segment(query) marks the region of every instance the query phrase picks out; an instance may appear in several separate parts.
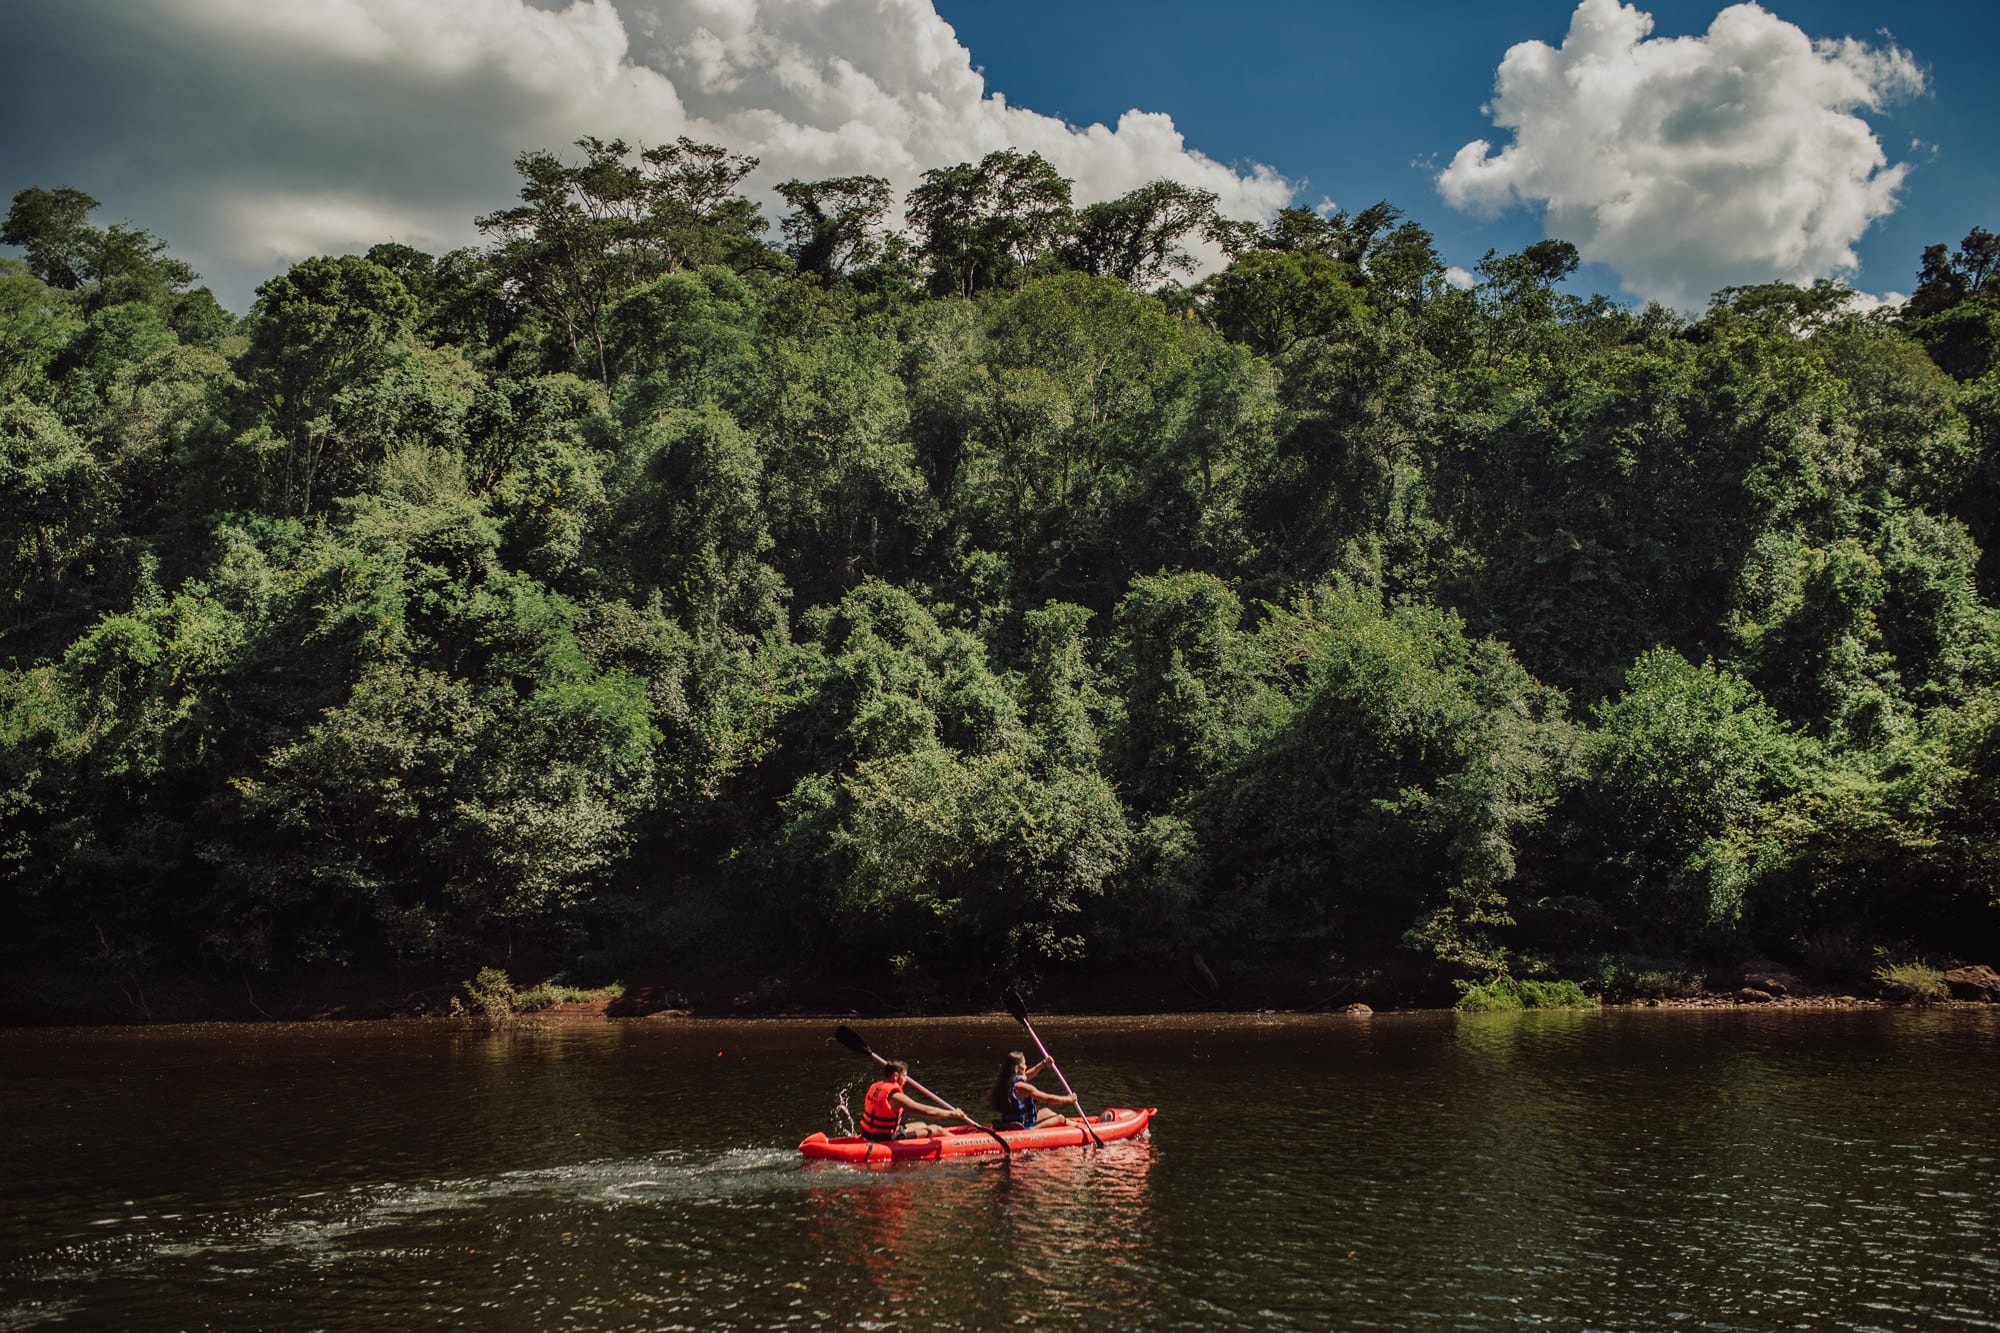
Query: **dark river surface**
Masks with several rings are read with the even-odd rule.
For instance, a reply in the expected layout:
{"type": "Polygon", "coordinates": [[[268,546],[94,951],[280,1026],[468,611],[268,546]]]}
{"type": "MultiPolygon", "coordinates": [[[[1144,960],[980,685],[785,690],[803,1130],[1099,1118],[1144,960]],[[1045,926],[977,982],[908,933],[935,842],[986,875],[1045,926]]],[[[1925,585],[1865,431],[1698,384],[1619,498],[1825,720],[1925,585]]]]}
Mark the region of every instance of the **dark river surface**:
{"type": "MultiPolygon", "coordinates": [[[[1037,1027],[1090,1106],[1159,1106],[1151,1138],[1103,1147],[870,1170],[800,1161],[797,1141],[858,1102],[870,1067],[830,1039],[833,1022],[580,1021],[490,1034],[433,1023],[0,1032],[0,1329],[783,1329],[1226,1328],[1893,1329],[2000,1328],[2000,1012],[1742,1010],[1038,1020],[1037,1027]]],[[[927,1086],[970,1107],[1021,1030],[1003,1015],[946,1021],[854,1021],[877,1051],[906,1056],[927,1086]]]]}

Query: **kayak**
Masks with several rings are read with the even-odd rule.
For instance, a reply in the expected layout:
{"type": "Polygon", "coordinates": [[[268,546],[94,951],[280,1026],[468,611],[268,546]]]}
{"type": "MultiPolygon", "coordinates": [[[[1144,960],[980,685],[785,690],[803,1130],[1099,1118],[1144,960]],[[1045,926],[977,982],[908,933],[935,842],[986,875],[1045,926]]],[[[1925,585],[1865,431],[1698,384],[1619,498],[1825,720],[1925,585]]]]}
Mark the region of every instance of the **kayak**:
{"type": "MultiPolygon", "coordinates": [[[[1094,1141],[1081,1120],[1066,1119],[1029,1129],[987,1131],[964,1125],[930,1137],[898,1140],[890,1143],[873,1142],[854,1135],[832,1138],[818,1131],[800,1143],[800,1151],[807,1159],[833,1161],[857,1165],[880,1165],[1003,1152],[996,1136],[1014,1151],[1091,1145],[1094,1141]]],[[[1145,1133],[1157,1108],[1136,1109],[1114,1107],[1089,1121],[1097,1140],[1108,1142],[1129,1139],[1145,1133]]]]}

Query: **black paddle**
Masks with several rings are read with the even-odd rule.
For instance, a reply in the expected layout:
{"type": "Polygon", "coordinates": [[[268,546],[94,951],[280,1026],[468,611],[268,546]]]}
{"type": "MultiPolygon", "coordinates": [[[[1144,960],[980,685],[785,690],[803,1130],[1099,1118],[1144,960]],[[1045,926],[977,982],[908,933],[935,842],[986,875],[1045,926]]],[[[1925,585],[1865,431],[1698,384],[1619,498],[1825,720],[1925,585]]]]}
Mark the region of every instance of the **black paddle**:
{"type": "MultiPolygon", "coordinates": [[[[1010,986],[1004,993],[1004,1001],[1010,1013],[1026,1030],[1050,1068],[1055,1073],[1065,1092],[1074,1097],[1074,1091],[1035,1031],[1029,1019],[1025,1004],[1017,991],[1010,986]]],[[[1090,1118],[1084,1113],[1079,1099],[1076,1104],[1083,1126],[1093,1143],[1101,1148],[1104,1143],[1091,1127],[1090,1118]]]]}
{"type": "MultiPolygon", "coordinates": [[[[851,1050],[866,1056],[883,1065],[889,1064],[888,1060],[872,1050],[858,1032],[845,1025],[838,1025],[835,1032],[836,1039],[851,1050]]],[[[1011,1146],[998,1133],[979,1123],[961,1110],[960,1114],[968,1124],[992,1137],[1001,1147],[1004,1154],[1011,1156],[1011,1146]]],[[[919,1094],[942,1106],[945,1102],[906,1073],[905,1082],[919,1094]]]]}

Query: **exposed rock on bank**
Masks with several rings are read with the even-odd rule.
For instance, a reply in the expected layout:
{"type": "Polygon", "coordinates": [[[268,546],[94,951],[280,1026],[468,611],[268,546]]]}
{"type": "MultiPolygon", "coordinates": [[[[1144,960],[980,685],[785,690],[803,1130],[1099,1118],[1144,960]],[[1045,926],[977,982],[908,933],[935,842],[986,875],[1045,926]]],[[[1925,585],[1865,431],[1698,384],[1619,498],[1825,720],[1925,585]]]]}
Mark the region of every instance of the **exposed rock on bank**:
{"type": "Polygon", "coordinates": [[[1953,968],[1944,973],[1944,981],[1954,999],[1992,1003],[2000,1002],[2000,973],[1983,964],[1953,968]]]}

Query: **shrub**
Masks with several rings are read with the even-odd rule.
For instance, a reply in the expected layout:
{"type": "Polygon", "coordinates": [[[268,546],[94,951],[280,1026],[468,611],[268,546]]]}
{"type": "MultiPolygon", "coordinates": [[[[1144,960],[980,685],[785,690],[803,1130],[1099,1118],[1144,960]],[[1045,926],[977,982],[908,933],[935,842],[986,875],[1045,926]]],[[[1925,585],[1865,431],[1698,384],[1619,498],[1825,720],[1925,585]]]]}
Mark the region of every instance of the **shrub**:
{"type": "Polygon", "coordinates": [[[476,1014],[483,1017],[490,1026],[503,1023],[512,1017],[517,1007],[517,994],[505,970],[488,967],[479,970],[475,977],[463,984],[464,998],[454,997],[451,1006],[454,1016],[476,1014]]]}
{"type": "Polygon", "coordinates": [[[530,989],[516,993],[514,1004],[518,1012],[534,1012],[560,1004],[585,1002],[592,998],[593,992],[587,989],[567,985],[554,978],[540,982],[530,989]]]}
{"type": "Polygon", "coordinates": [[[1513,924],[1506,896],[1517,880],[1516,845],[1541,823],[1572,740],[1560,695],[1533,681],[1501,644],[1469,637],[1455,612],[1386,605],[1375,592],[1343,587],[1302,595],[1290,609],[1271,608],[1252,642],[1241,647],[1275,685],[1261,705],[1233,725],[1243,744],[1183,808],[1205,854],[1192,871],[1222,927],[1242,937],[1338,938],[1356,956],[1380,955],[1400,945],[1477,973],[1498,973],[1504,956],[1495,930],[1513,924]]]}
{"type": "Polygon", "coordinates": [[[1876,968],[1873,975],[1885,998],[1903,1000],[1916,1004],[1927,1004],[1948,998],[1949,993],[1942,971],[1919,961],[1910,961],[1896,964],[1885,964],[1876,968]]]}
{"type": "Polygon", "coordinates": [[[1547,981],[1525,980],[1499,975],[1483,983],[1459,983],[1463,992],[1453,1008],[1466,1013],[1511,1011],[1529,1009],[1571,1009],[1596,1007],[1598,1002],[1582,990],[1575,982],[1566,980],[1547,981]]]}
{"type": "Polygon", "coordinates": [[[566,984],[559,977],[546,979],[526,989],[516,988],[504,970],[490,967],[480,970],[472,980],[463,983],[463,996],[451,999],[451,1012],[454,1017],[480,1017],[490,1026],[499,1026],[521,1014],[534,1013],[561,1004],[586,1002],[598,997],[613,1000],[623,997],[624,985],[616,980],[602,987],[586,988],[566,984]]]}
{"type": "Polygon", "coordinates": [[[547,982],[542,982],[528,989],[517,992],[515,999],[515,1006],[518,1012],[525,1013],[536,1012],[561,1002],[558,992],[559,988],[553,987],[547,982]]]}

